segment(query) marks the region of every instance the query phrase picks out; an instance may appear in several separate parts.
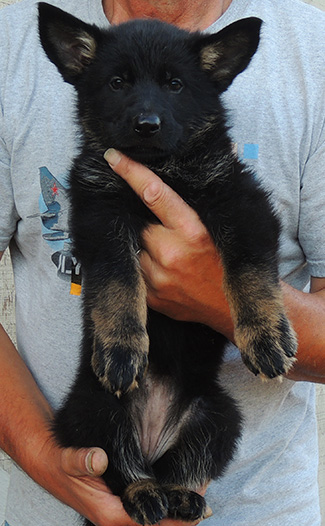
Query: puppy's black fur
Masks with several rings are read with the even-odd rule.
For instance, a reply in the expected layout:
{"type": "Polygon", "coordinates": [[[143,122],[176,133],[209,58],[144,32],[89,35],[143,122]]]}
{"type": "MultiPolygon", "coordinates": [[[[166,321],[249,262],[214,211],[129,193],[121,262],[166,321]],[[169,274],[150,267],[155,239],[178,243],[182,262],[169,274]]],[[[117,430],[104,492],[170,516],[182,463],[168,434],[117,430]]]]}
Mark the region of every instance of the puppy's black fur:
{"type": "Polygon", "coordinates": [[[241,20],[213,35],[192,34],[157,21],[135,21],[102,31],[42,2],[38,7],[41,42],[49,58],[58,68],[64,79],[76,87],[78,115],[82,131],[82,148],[70,172],[71,229],[76,255],[83,268],[83,316],[84,322],[81,365],[74,385],[55,421],[54,431],[61,446],[100,446],[108,453],[109,466],[103,477],[108,486],[121,497],[126,511],[139,524],[153,524],[168,516],[191,521],[205,517],[206,501],[195,490],[222,474],[233,455],[241,426],[241,418],[235,403],[218,384],[218,377],[225,341],[223,336],[200,324],[178,322],[146,308],[146,292],[137,257],[142,229],[156,220],[128,186],[108,166],[102,155],[108,147],[115,147],[151,168],[195,209],[216,243],[224,265],[224,286],[235,323],[235,336],[245,364],[255,373],[271,378],[286,373],[294,361],[296,341],[284,312],[280,291],[277,264],[279,224],[264,190],[257,184],[254,176],[233,154],[220,95],[248,65],[258,46],[261,21],[253,18],[241,20]]]}

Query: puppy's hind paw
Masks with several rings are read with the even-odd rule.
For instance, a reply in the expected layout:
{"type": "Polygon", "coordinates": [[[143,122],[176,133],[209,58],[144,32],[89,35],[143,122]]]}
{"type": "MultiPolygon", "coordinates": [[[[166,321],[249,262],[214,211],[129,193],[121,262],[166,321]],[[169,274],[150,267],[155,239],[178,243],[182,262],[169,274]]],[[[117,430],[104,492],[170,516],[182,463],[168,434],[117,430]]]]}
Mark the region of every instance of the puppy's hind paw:
{"type": "Polygon", "coordinates": [[[139,524],[144,525],[151,525],[159,523],[163,519],[167,517],[168,511],[168,500],[162,488],[158,483],[151,479],[147,479],[132,483],[132,484],[127,487],[122,497],[122,502],[126,511],[133,520],[139,524]]]}
{"type": "Polygon", "coordinates": [[[192,521],[202,520],[212,515],[212,510],[206,505],[206,501],[202,496],[195,492],[183,487],[174,485],[162,485],[168,499],[168,508],[169,506],[168,516],[173,519],[185,521],[192,521]]]}

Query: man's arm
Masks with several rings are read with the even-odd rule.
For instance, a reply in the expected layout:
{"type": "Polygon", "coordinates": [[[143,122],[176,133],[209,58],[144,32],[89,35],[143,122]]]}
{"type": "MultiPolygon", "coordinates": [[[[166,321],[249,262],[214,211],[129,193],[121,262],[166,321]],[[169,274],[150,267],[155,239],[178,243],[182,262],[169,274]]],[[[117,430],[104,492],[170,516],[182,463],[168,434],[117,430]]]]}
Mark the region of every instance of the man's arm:
{"type": "Polygon", "coordinates": [[[282,283],[285,304],[288,316],[292,323],[298,338],[298,346],[297,361],[295,367],[288,373],[288,378],[295,380],[311,381],[319,383],[325,383],[325,278],[319,278],[311,277],[310,293],[301,292],[295,289],[288,284],[282,283]]]}
{"type": "MultiPolygon", "coordinates": [[[[149,170],[114,151],[109,151],[106,158],[114,170],[128,182],[143,201],[160,220],[161,224],[152,226],[144,233],[141,264],[148,288],[148,301],[151,307],[177,319],[205,323],[234,341],[232,321],[227,301],[222,288],[222,266],[212,240],[196,214],[177,194],[149,170]]],[[[310,293],[301,292],[283,282],[283,293],[288,315],[297,334],[299,345],[296,364],[287,377],[296,380],[305,380],[325,383],[325,279],[312,278],[310,293]]]]}

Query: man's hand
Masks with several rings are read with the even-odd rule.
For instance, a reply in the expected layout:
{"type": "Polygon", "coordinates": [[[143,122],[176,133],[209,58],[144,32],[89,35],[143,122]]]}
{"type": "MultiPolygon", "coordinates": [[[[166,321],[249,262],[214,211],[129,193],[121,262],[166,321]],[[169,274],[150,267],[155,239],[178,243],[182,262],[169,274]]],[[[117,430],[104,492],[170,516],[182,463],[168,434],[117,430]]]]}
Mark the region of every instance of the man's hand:
{"type": "MultiPolygon", "coordinates": [[[[99,448],[83,448],[79,449],[69,448],[59,448],[52,443],[48,451],[43,450],[43,454],[51,456],[50,464],[55,467],[53,472],[50,468],[43,483],[45,488],[62,501],[75,509],[82,515],[86,517],[96,526],[139,526],[127,514],[124,509],[120,498],[112,494],[101,477],[108,465],[108,460],[105,452],[99,448]]],[[[182,526],[182,522],[166,519],[160,522],[160,526],[182,526]]],[[[185,526],[192,526],[189,522],[185,526]]]]}
{"type": "Polygon", "coordinates": [[[84,449],[64,448],[59,448],[51,442],[49,450],[46,446],[42,452],[44,460],[47,456],[51,457],[49,470],[44,481],[40,481],[44,487],[62,501],[75,509],[82,515],[86,517],[96,526],[135,526],[135,524],[126,513],[119,497],[114,496],[109,490],[101,478],[107,467],[108,460],[105,452],[99,448],[84,449]]]}
{"type": "Polygon", "coordinates": [[[183,201],[180,196],[176,193],[151,171],[114,150],[108,150],[104,156],[110,165],[133,189],[162,224],[151,225],[143,234],[140,261],[148,289],[148,303],[154,309],[178,320],[200,322],[208,325],[222,333],[229,338],[233,338],[233,327],[228,305],[222,288],[223,272],[221,262],[212,238],[194,210],[183,201]]]}

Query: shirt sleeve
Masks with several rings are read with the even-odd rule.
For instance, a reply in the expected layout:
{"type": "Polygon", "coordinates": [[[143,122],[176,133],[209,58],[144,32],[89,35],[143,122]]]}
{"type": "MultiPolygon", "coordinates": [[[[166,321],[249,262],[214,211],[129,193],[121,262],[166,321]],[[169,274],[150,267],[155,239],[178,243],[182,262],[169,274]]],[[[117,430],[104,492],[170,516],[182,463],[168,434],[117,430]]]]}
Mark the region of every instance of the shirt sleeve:
{"type": "Polygon", "coordinates": [[[325,277],[325,123],[324,121],[316,147],[307,160],[304,169],[301,181],[300,215],[299,226],[299,241],[305,254],[310,275],[321,278],[325,277]]]}
{"type": "Polygon", "coordinates": [[[0,251],[4,251],[7,247],[16,229],[17,222],[19,218],[16,210],[13,190],[11,182],[10,157],[3,136],[3,116],[0,107],[0,251]]]}
{"type": "Polygon", "coordinates": [[[16,229],[17,222],[19,218],[16,210],[11,179],[11,161],[9,147],[7,149],[5,117],[5,101],[6,85],[9,51],[9,44],[10,40],[7,27],[7,19],[8,7],[1,9],[0,20],[1,27],[0,34],[0,47],[1,51],[0,58],[0,251],[3,251],[8,245],[16,229]]]}

